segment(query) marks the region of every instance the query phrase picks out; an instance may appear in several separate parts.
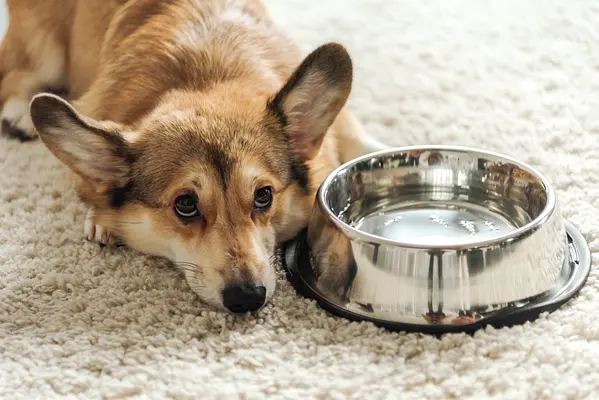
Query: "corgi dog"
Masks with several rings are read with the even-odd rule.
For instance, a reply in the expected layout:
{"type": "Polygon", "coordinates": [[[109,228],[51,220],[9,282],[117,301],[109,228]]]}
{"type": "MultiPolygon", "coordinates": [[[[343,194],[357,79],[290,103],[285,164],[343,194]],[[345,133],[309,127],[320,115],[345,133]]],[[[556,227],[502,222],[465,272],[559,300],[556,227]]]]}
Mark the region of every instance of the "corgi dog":
{"type": "Polygon", "coordinates": [[[189,285],[199,298],[214,308],[235,313],[253,312],[264,306],[275,292],[275,257],[277,246],[293,238],[308,223],[318,186],[335,167],[355,157],[387,147],[366,133],[345,105],[352,86],[352,61],[342,44],[325,43],[304,57],[296,44],[279,31],[259,0],[8,0],[9,26],[0,48],[0,96],[2,133],[25,141],[38,137],[52,154],[74,173],[80,198],[89,208],[84,227],[85,238],[109,245],[122,243],[145,254],[165,257],[181,268],[189,285]],[[52,92],[64,88],[64,97],[52,92]]]}

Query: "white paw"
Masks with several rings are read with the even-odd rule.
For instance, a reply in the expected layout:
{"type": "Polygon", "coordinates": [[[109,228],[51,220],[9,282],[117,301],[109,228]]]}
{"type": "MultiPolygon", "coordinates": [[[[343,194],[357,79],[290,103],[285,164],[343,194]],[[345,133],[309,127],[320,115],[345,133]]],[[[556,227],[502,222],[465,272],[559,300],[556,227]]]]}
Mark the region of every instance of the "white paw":
{"type": "Polygon", "coordinates": [[[2,133],[6,135],[20,139],[21,141],[25,141],[33,139],[37,137],[37,133],[33,124],[29,111],[29,104],[27,101],[13,97],[6,102],[0,116],[0,120],[2,121],[2,133]]]}
{"type": "Polygon", "coordinates": [[[87,240],[97,242],[101,245],[117,245],[121,244],[101,225],[95,224],[94,217],[94,213],[93,209],[89,209],[85,219],[84,228],[84,234],[87,240]]]}

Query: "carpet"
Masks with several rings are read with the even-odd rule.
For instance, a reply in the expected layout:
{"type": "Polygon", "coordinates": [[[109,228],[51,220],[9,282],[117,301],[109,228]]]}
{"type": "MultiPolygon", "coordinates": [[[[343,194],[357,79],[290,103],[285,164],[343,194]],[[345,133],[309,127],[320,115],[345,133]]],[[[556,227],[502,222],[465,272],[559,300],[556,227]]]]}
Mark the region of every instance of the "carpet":
{"type": "MultiPolygon", "coordinates": [[[[213,312],[196,299],[180,274],[165,262],[122,249],[103,249],[85,241],[81,232],[86,211],[65,179],[66,171],[38,142],[23,144],[0,138],[0,398],[187,399],[209,398],[422,399],[427,398],[578,399],[599,397],[599,274],[595,269],[579,295],[559,310],[532,323],[508,329],[483,329],[473,335],[453,334],[437,338],[415,334],[391,333],[367,323],[353,323],[331,316],[297,294],[280,273],[276,297],[257,317],[237,317],[213,312]]],[[[476,146],[512,155],[544,171],[556,187],[564,215],[579,227],[591,246],[595,264],[599,253],[599,56],[599,4],[580,0],[534,1],[502,1],[268,0],[273,17],[306,51],[330,39],[347,45],[357,68],[350,106],[369,132],[393,145],[444,144],[476,146]]]]}

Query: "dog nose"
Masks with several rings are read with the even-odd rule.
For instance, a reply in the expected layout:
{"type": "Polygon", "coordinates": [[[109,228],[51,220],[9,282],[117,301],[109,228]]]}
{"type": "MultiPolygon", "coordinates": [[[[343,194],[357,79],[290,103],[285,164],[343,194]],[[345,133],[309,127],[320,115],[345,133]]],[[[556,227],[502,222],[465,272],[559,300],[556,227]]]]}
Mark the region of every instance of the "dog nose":
{"type": "Polygon", "coordinates": [[[255,311],[264,305],[266,294],[266,289],[263,285],[247,284],[237,284],[226,287],[223,291],[223,302],[226,308],[235,313],[243,313],[255,311]]]}

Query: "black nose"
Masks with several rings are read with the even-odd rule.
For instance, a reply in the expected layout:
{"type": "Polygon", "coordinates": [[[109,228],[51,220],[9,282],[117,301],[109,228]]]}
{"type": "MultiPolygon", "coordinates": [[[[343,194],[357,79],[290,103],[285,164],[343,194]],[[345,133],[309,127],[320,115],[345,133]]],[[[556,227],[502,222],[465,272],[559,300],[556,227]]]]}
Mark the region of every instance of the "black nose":
{"type": "Polygon", "coordinates": [[[263,285],[243,284],[237,284],[226,287],[223,291],[223,302],[226,308],[235,313],[242,313],[255,311],[264,305],[266,294],[266,289],[263,285]]]}

